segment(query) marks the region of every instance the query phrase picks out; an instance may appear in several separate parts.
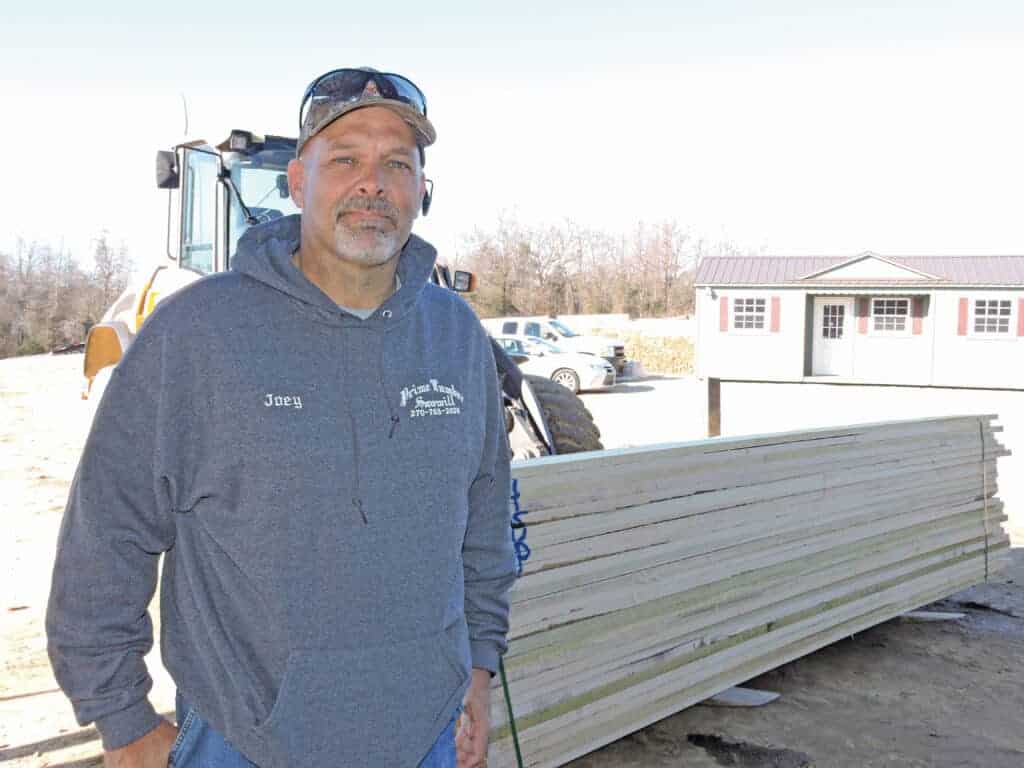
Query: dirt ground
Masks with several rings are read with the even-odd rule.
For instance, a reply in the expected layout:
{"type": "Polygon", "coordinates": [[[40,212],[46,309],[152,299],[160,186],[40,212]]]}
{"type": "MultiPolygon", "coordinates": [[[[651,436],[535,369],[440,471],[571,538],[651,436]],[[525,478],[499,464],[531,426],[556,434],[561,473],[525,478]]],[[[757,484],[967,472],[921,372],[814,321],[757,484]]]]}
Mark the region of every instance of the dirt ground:
{"type": "MultiPolygon", "coordinates": [[[[990,583],[953,596],[935,609],[964,612],[963,619],[938,623],[888,622],[753,680],[749,685],[783,694],[778,701],[758,709],[691,708],[572,763],[573,768],[679,767],[798,768],[950,767],[1017,768],[1024,766],[1024,549],[1013,549],[1011,568],[990,583]]],[[[0,630],[2,638],[0,689],[0,766],[100,766],[95,730],[76,726],[68,703],[55,685],[46,656],[43,622],[55,541],[68,488],[91,417],[91,406],[79,399],[81,355],[0,361],[0,513],[7,526],[0,547],[0,630]]],[[[702,390],[696,381],[655,379],[620,384],[615,391],[585,396],[610,447],[698,437],[703,424],[701,406],[692,405],[702,390]]],[[[153,653],[148,660],[156,678],[153,700],[159,710],[170,712],[174,689],[153,653]]]]}

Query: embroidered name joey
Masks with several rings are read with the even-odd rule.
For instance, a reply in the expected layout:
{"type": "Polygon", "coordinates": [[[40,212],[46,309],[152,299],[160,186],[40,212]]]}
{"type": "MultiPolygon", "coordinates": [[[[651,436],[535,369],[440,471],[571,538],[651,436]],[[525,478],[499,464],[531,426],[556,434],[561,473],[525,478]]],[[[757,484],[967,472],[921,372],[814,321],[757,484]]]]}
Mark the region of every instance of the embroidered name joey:
{"type": "Polygon", "coordinates": [[[301,395],[277,395],[270,393],[266,393],[263,403],[264,407],[283,408],[292,408],[301,410],[303,407],[301,395]]]}
{"type": "Polygon", "coordinates": [[[464,397],[455,386],[440,383],[437,379],[430,379],[426,383],[407,386],[402,389],[400,395],[400,407],[409,409],[409,418],[421,418],[427,416],[447,416],[460,414],[464,397]]]}

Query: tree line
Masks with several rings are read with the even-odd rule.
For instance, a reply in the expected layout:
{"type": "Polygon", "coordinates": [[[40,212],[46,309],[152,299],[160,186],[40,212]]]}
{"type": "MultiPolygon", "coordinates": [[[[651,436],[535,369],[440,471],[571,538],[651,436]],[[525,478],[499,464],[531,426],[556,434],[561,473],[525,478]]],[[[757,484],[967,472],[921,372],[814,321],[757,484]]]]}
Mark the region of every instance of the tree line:
{"type": "MultiPolygon", "coordinates": [[[[557,225],[531,226],[505,216],[490,230],[479,229],[466,239],[456,264],[477,273],[477,291],[467,297],[481,317],[552,314],[627,314],[635,318],[691,315],[694,308],[694,279],[698,262],[707,255],[736,255],[736,248],[727,243],[712,243],[692,236],[676,220],[637,225],[629,235],[614,235],[569,221],[557,225]]],[[[133,270],[132,260],[124,245],[116,246],[105,231],[93,243],[90,265],[83,266],[66,250],[46,243],[18,241],[13,253],[0,253],[0,357],[46,352],[82,342],[90,326],[98,321],[127,285],[133,270]]]]}
{"type": "Polygon", "coordinates": [[[63,246],[56,248],[48,243],[17,241],[13,253],[0,252],[0,357],[47,352],[83,342],[89,327],[98,321],[127,286],[133,271],[133,263],[125,245],[114,245],[108,232],[104,232],[92,242],[91,264],[83,266],[63,246]]]}
{"type": "Polygon", "coordinates": [[[696,266],[705,255],[735,255],[736,249],[728,243],[712,243],[691,236],[678,222],[670,220],[649,225],[640,223],[630,235],[618,236],[571,222],[540,227],[524,225],[513,218],[502,218],[493,230],[478,230],[466,240],[457,265],[475,272],[478,289],[467,297],[481,317],[513,315],[626,313],[633,317],[661,317],[690,315],[694,311],[696,266]]]}

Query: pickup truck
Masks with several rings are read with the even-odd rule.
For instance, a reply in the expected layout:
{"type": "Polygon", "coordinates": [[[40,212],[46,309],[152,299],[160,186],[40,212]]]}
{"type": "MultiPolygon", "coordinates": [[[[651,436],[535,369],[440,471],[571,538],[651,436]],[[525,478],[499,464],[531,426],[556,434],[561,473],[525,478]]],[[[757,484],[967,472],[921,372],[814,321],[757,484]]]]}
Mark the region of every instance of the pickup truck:
{"type": "Polygon", "coordinates": [[[617,374],[621,376],[626,364],[625,345],[621,340],[577,333],[555,317],[499,317],[482,320],[484,327],[492,336],[515,337],[519,338],[538,337],[552,342],[567,351],[595,355],[603,358],[612,364],[617,374]]]}
{"type": "Polygon", "coordinates": [[[499,336],[493,338],[513,359],[524,373],[549,379],[577,394],[584,390],[597,390],[615,386],[616,375],[611,364],[602,358],[593,355],[564,351],[550,342],[540,338],[499,336]]]}

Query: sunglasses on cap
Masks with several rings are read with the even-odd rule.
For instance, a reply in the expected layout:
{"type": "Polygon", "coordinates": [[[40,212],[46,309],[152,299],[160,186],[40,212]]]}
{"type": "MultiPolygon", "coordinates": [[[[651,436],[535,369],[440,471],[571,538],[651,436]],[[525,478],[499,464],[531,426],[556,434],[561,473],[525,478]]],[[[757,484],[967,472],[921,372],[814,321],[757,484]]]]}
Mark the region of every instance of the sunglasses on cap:
{"type": "Polygon", "coordinates": [[[343,68],[330,71],[316,78],[306,89],[300,106],[299,125],[302,130],[311,109],[332,104],[352,104],[369,98],[390,100],[405,104],[423,118],[427,115],[426,100],[424,94],[412,81],[398,74],[364,69],[343,68]]]}

